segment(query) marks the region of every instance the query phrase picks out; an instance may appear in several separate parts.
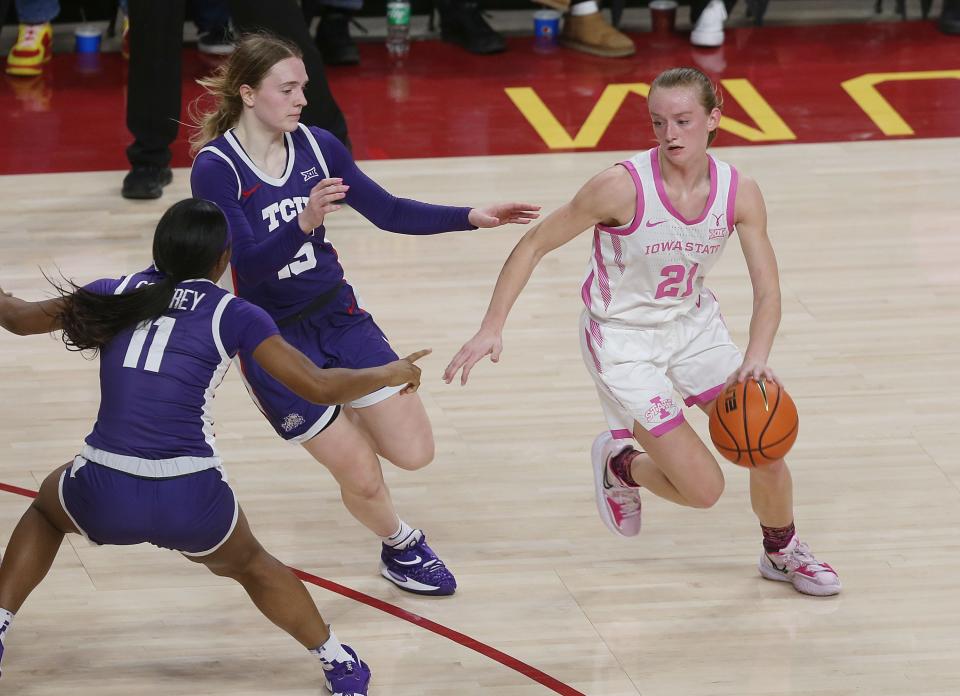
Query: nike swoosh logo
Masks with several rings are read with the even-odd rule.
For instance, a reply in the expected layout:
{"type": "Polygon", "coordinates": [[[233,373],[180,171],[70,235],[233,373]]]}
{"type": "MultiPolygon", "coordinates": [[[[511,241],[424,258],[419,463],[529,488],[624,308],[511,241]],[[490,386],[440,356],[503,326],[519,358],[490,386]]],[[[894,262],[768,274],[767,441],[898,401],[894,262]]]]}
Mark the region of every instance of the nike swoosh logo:
{"type": "Polygon", "coordinates": [[[655,222],[647,221],[645,226],[649,228],[654,227],[663,224],[667,222],[667,220],[663,220],[655,222]]]}
{"type": "Polygon", "coordinates": [[[261,183],[258,183],[246,191],[241,191],[241,195],[243,198],[247,198],[257,191],[261,185],[261,183]]]}
{"type": "Polygon", "coordinates": [[[609,482],[608,474],[609,470],[605,464],[602,480],[603,486],[607,491],[615,487],[609,482]]]}
{"type": "Polygon", "coordinates": [[[785,565],[782,567],[778,566],[768,555],[767,557],[771,564],[774,569],[780,573],[787,574],[788,572],[787,566],[785,565]]]}
{"type": "Polygon", "coordinates": [[[398,559],[394,559],[394,562],[400,565],[407,566],[411,566],[419,564],[423,560],[418,554],[413,560],[409,561],[402,561],[398,559]]]}

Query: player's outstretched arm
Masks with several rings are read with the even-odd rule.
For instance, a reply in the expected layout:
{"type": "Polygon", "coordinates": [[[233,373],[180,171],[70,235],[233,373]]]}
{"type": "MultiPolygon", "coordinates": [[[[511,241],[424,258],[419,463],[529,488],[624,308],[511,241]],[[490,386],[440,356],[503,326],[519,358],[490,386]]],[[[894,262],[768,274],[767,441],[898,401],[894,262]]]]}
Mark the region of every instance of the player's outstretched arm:
{"type": "MultiPolygon", "coordinates": [[[[539,216],[540,207],[529,203],[517,202],[500,203],[485,207],[472,208],[432,204],[416,200],[394,196],[360,169],[344,146],[328,132],[314,128],[310,129],[321,147],[330,173],[345,194],[340,202],[332,201],[336,207],[343,201],[379,228],[390,232],[412,235],[429,235],[468,229],[493,227],[509,224],[528,224],[539,216]]],[[[312,214],[309,205],[300,218],[306,213],[312,214]]]]}
{"type": "Polygon", "coordinates": [[[470,210],[468,217],[470,224],[478,228],[488,228],[511,224],[528,224],[539,217],[540,206],[528,203],[512,202],[508,203],[498,203],[482,208],[474,208],[470,210]]]}
{"type": "Polygon", "coordinates": [[[49,333],[61,328],[59,318],[65,299],[59,298],[37,302],[30,302],[19,299],[0,288],[0,325],[6,330],[18,335],[27,335],[49,333]]]}
{"type": "Polygon", "coordinates": [[[585,230],[599,223],[618,225],[632,218],[636,193],[631,177],[622,167],[616,166],[599,173],[585,184],[570,202],[562,206],[525,234],[512,251],[501,271],[489,306],[479,331],[460,349],[447,366],[442,378],[449,384],[460,371],[460,384],[466,384],[473,365],[489,354],[492,362],[498,362],[502,348],[502,331],[510,310],[542,257],[571,240],[585,230]]]}
{"type": "Polygon", "coordinates": [[[749,333],[749,340],[742,365],[728,380],[728,384],[739,381],[765,379],[783,385],[767,363],[781,318],[781,296],[776,256],[767,233],[767,215],[763,197],[758,185],[752,178],[742,176],[738,190],[735,211],[735,223],[753,288],[753,308],[749,333]]]}
{"type": "Polygon", "coordinates": [[[403,393],[415,392],[420,385],[421,370],[414,362],[430,353],[430,350],[422,350],[383,366],[363,369],[319,368],[302,353],[277,334],[261,342],[253,352],[253,358],[273,377],[296,394],[312,402],[322,404],[341,404],[350,402],[386,386],[404,386],[403,393]]]}

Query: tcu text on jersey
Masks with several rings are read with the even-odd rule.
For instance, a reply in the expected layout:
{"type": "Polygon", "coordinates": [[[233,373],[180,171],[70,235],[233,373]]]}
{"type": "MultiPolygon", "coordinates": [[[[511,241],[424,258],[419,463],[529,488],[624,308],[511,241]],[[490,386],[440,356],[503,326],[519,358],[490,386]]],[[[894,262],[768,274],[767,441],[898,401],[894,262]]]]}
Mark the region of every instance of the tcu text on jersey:
{"type": "Polygon", "coordinates": [[[269,224],[268,231],[272,232],[280,226],[281,222],[290,222],[300,213],[304,210],[309,198],[304,196],[295,196],[291,198],[285,198],[262,209],[261,213],[263,221],[269,220],[269,224]]]}

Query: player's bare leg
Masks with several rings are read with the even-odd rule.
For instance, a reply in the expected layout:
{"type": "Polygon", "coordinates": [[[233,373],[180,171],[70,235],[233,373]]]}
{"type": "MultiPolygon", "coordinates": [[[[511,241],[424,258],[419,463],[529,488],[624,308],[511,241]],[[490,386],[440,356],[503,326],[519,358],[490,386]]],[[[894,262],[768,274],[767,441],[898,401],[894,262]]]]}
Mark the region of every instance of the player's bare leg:
{"type": "Polygon", "coordinates": [[[329,690],[334,693],[365,693],[371,677],[370,669],[349,646],[340,643],[323,619],[304,585],[290,569],[267,552],[252,534],[242,508],[238,514],[237,523],[229,539],[217,550],[206,556],[186,556],[192,561],[203,564],[216,575],[232,578],[241,584],[254,603],[264,616],[299,642],[319,659],[329,690]]]}
{"type": "Polygon", "coordinates": [[[304,444],[308,452],[328,468],[340,484],[342,498],[347,508],[358,520],[381,538],[380,574],[405,591],[425,595],[449,595],[455,592],[456,582],[452,574],[427,544],[425,535],[421,530],[411,527],[398,517],[383,477],[377,453],[399,457],[394,451],[401,452],[407,444],[414,448],[408,459],[403,459],[406,468],[419,468],[413,464],[421,461],[424,466],[433,456],[432,434],[425,412],[417,396],[396,394],[373,406],[352,410],[348,417],[340,417],[327,429],[304,444]],[[416,446],[420,441],[429,441],[429,448],[416,446]]]}
{"type": "MultiPolygon", "coordinates": [[[[817,561],[807,545],[797,537],[794,521],[792,476],[785,461],[780,459],[768,465],[749,468],[751,505],[760,523],[763,534],[763,548],[758,567],[762,576],[771,580],[790,582],[799,592],[821,596],[837,594],[842,586],[837,574],[828,564],[817,561]]],[[[713,404],[700,406],[708,414],[712,411],[713,404]]]]}
{"type": "Polygon", "coordinates": [[[59,467],[46,477],[36,498],[23,515],[12,533],[0,566],[0,608],[16,613],[33,590],[45,577],[51,566],[65,534],[77,531],[60,504],[58,490],[60,476],[69,464],[59,467]]]}

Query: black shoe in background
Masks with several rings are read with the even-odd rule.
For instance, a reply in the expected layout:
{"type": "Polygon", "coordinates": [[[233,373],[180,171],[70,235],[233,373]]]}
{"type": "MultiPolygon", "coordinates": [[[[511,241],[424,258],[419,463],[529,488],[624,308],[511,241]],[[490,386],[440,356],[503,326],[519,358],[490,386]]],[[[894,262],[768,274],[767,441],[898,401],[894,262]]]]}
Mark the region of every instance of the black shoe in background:
{"type": "Polygon", "coordinates": [[[944,3],[938,25],[940,29],[943,33],[956,35],[960,34],[960,0],[944,0],[944,3]]]}
{"type": "Polygon", "coordinates": [[[172,179],[172,172],[169,167],[147,166],[137,165],[124,177],[122,188],[122,197],[129,199],[156,199],[162,197],[163,187],[171,183],[172,179]]]}
{"type": "Polygon", "coordinates": [[[320,18],[315,37],[315,42],[322,55],[325,64],[333,66],[355,65],[360,62],[360,58],[358,48],[350,34],[351,13],[341,9],[328,7],[324,7],[321,11],[320,18]]]}
{"type": "Polygon", "coordinates": [[[484,55],[502,52],[506,49],[505,40],[487,22],[476,0],[436,0],[436,7],[440,17],[441,38],[445,41],[457,44],[472,53],[484,55]]]}
{"type": "Polygon", "coordinates": [[[199,52],[210,55],[225,56],[231,54],[235,48],[229,28],[228,26],[214,28],[199,34],[197,45],[199,52]]]}

